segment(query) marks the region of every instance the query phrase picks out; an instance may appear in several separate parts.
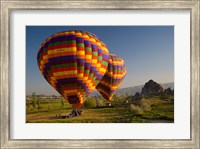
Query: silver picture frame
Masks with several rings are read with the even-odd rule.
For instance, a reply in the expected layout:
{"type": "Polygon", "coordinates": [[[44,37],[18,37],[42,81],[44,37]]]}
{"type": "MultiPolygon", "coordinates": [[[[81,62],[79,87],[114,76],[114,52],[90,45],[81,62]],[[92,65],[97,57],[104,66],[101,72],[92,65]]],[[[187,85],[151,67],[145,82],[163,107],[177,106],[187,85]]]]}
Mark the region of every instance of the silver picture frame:
{"type": "Polygon", "coordinates": [[[71,148],[192,148],[196,149],[200,148],[200,114],[199,116],[200,107],[199,102],[200,98],[200,82],[199,78],[200,62],[200,43],[199,45],[200,37],[199,39],[200,32],[199,28],[200,24],[199,0],[173,0],[163,1],[159,0],[157,1],[152,0],[144,1],[134,1],[128,0],[108,1],[104,0],[98,1],[89,1],[85,0],[81,1],[69,1],[65,0],[47,1],[32,1],[12,0],[14,1],[6,0],[1,0],[1,52],[0,56],[1,68],[0,78],[1,91],[0,89],[1,97],[1,118],[0,116],[1,126],[1,148],[71,148]],[[11,10],[21,10],[61,10],[65,9],[82,10],[80,9],[87,10],[87,9],[94,10],[98,9],[101,10],[113,10],[111,9],[120,10],[185,10],[189,10],[191,18],[190,39],[190,51],[191,55],[190,60],[190,72],[191,76],[190,81],[191,87],[190,94],[191,112],[190,110],[191,122],[191,127],[190,131],[191,135],[191,138],[186,140],[182,139],[183,140],[166,140],[162,139],[162,140],[157,139],[143,140],[138,139],[134,140],[128,140],[124,139],[116,140],[106,140],[108,139],[100,140],[59,140],[55,139],[51,140],[38,140],[40,139],[34,140],[27,139],[19,140],[11,139],[9,134],[10,134],[10,85],[11,84],[10,79],[10,16],[11,10]]]}

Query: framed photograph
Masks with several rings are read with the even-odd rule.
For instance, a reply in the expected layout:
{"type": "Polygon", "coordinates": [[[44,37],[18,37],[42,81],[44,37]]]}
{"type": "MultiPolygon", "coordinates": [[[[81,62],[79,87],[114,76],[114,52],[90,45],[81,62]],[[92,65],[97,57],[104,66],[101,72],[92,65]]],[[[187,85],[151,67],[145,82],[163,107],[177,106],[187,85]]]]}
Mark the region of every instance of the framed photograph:
{"type": "Polygon", "coordinates": [[[199,1],[94,1],[1,1],[1,127],[1,148],[133,148],[200,148],[199,111],[199,70],[200,66],[199,51],[199,1]]]}

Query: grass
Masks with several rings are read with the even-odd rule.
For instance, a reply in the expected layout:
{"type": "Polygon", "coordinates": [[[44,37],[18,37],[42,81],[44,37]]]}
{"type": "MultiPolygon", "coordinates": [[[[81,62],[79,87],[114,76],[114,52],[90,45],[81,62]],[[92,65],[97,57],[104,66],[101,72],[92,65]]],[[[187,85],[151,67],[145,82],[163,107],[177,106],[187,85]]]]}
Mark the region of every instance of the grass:
{"type": "MultiPolygon", "coordinates": [[[[29,123],[161,123],[174,123],[174,107],[173,100],[162,100],[157,97],[150,98],[146,99],[142,99],[141,101],[137,101],[127,102],[127,99],[124,97],[115,97],[111,107],[105,107],[106,103],[103,99],[99,99],[101,106],[99,107],[95,106],[94,101],[92,105],[89,104],[83,108],[83,115],[71,118],[66,118],[64,119],[57,116],[60,115],[65,115],[69,114],[72,110],[71,105],[65,101],[63,106],[60,99],[53,100],[41,100],[40,107],[39,109],[37,105],[34,109],[30,103],[27,107],[26,116],[26,122],[29,123]],[[140,109],[139,112],[133,112],[135,107],[138,107],[135,109],[140,109]]],[[[91,103],[91,101],[96,99],[89,99],[91,103]]]]}

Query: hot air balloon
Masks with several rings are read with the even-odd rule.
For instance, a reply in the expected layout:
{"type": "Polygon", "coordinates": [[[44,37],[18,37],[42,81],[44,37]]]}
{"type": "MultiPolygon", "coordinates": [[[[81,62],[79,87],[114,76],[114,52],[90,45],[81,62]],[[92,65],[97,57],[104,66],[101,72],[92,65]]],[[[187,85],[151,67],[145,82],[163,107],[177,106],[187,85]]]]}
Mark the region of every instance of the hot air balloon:
{"type": "Polygon", "coordinates": [[[42,74],[52,87],[56,90],[76,108],[79,108],[84,103],[85,97],[89,95],[93,91],[104,75],[107,69],[109,58],[109,52],[104,42],[95,35],[91,33],[87,32],[74,30],[65,31],[54,34],[46,39],[41,45],[38,52],[37,56],[37,60],[39,68],[42,74]]]}
{"type": "Polygon", "coordinates": [[[123,59],[113,54],[110,54],[110,58],[109,60],[108,67],[107,71],[100,82],[99,83],[96,88],[101,95],[109,102],[112,101],[112,98],[115,93],[115,92],[121,84],[126,74],[126,67],[123,59]]]}

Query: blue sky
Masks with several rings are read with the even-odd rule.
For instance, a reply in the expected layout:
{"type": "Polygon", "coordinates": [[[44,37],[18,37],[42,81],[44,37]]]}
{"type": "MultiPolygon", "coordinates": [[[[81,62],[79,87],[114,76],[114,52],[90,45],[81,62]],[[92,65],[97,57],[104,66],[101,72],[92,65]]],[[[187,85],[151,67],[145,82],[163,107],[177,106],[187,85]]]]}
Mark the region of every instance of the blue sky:
{"type": "Polygon", "coordinates": [[[51,95],[54,94],[59,95],[48,83],[43,77],[40,72],[38,67],[37,62],[36,56],[40,45],[47,37],[53,34],[61,31],[72,30],[77,30],[88,31],[96,35],[103,41],[104,41],[108,48],[110,53],[115,54],[123,58],[127,67],[127,73],[125,78],[120,88],[141,85],[151,79],[159,83],[174,82],[174,26],[27,26],[26,29],[26,94],[29,95],[33,93],[31,92],[36,92],[36,94],[47,94],[51,95]]]}

